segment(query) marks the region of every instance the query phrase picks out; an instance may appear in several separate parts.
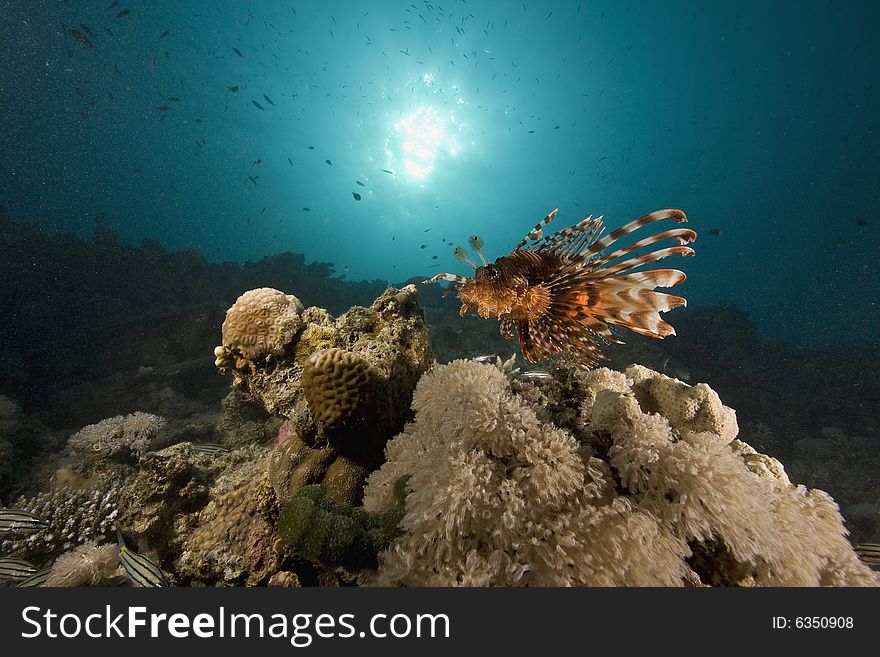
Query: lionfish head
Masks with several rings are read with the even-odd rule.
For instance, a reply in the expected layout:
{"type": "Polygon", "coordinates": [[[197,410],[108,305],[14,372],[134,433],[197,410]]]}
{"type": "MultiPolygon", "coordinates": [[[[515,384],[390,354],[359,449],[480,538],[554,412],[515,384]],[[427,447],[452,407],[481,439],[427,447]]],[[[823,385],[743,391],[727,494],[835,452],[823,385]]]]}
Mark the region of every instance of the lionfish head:
{"type": "Polygon", "coordinates": [[[467,314],[472,308],[480,316],[486,318],[509,313],[517,301],[518,297],[516,290],[496,261],[495,263],[488,263],[482,266],[475,267],[474,275],[466,279],[459,289],[458,296],[463,305],[461,314],[467,314]]]}

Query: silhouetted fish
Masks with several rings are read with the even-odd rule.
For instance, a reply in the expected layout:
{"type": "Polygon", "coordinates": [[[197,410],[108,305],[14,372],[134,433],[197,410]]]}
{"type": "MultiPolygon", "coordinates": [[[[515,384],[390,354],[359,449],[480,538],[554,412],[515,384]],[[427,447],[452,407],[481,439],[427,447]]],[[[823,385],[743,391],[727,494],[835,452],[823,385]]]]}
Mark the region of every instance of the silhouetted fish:
{"type": "Polygon", "coordinates": [[[275,105],[273,101],[266,95],[264,94],[263,96],[264,98],[269,104],[274,106],[275,105]]]}
{"type": "Polygon", "coordinates": [[[302,210],[306,212],[310,212],[311,210],[311,209],[307,207],[303,207],[302,210]]]}
{"type": "Polygon", "coordinates": [[[239,57],[243,57],[243,55],[241,51],[235,47],[232,48],[232,49],[239,57]]]}
{"type": "Polygon", "coordinates": [[[236,93],[239,89],[239,86],[237,85],[233,86],[227,86],[227,90],[232,93],[236,93]]]}
{"type": "Polygon", "coordinates": [[[360,194],[356,192],[352,192],[353,197],[356,201],[360,201],[362,197],[361,196],[360,194]]]}
{"type": "Polygon", "coordinates": [[[158,39],[162,39],[169,35],[169,31],[165,30],[167,31],[163,31],[159,36],[158,39]]]}
{"type": "Polygon", "coordinates": [[[67,33],[77,39],[87,47],[91,48],[95,46],[94,45],[87,35],[77,30],[71,28],[67,30],[67,33]]]}
{"type": "Polygon", "coordinates": [[[128,9],[124,9],[120,11],[115,15],[114,20],[117,20],[124,17],[129,15],[130,11],[128,9]]]}
{"type": "Polygon", "coordinates": [[[360,186],[364,186],[366,185],[362,182],[358,180],[355,180],[356,184],[360,186]]]}
{"type": "Polygon", "coordinates": [[[252,100],[253,105],[259,109],[264,111],[264,109],[256,100],[252,100]]]}
{"type": "Polygon", "coordinates": [[[332,165],[332,164],[331,160],[327,159],[325,160],[326,164],[331,165],[332,165]]]}
{"type": "Polygon", "coordinates": [[[385,173],[393,175],[393,172],[389,170],[385,169],[380,169],[380,171],[385,172],[385,173]]]}

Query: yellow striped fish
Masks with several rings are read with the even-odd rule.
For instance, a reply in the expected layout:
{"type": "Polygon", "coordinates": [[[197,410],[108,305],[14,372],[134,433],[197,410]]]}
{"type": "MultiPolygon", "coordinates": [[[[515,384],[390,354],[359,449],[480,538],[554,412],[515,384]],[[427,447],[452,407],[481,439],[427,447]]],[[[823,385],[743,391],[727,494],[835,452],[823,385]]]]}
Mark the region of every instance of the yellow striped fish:
{"type": "Polygon", "coordinates": [[[26,511],[18,509],[2,507],[0,502],[0,535],[7,533],[30,533],[40,531],[48,527],[48,522],[26,511]]]}
{"type": "Polygon", "coordinates": [[[857,544],[854,549],[856,553],[863,562],[874,567],[880,567],[880,543],[875,543],[865,543],[857,544]]]}
{"type": "Polygon", "coordinates": [[[166,577],[159,567],[149,559],[127,548],[121,533],[117,528],[117,535],[119,546],[119,559],[127,575],[137,587],[166,587],[170,585],[166,577]]]}
{"type": "Polygon", "coordinates": [[[6,579],[17,580],[21,580],[26,579],[33,575],[37,572],[37,568],[32,564],[22,559],[11,557],[0,558],[0,580],[6,579]]]}
{"type": "Polygon", "coordinates": [[[16,585],[16,587],[38,587],[43,586],[53,570],[50,567],[36,572],[32,575],[20,581],[16,585]]]}

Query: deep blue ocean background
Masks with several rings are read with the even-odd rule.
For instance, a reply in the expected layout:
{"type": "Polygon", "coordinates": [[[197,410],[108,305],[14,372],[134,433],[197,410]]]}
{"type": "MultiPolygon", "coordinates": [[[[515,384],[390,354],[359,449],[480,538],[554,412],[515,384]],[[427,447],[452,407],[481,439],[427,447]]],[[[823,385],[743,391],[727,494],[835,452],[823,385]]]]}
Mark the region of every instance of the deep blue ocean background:
{"type": "Polygon", "coordinates": [[[693,308],[728,300],[747,310],[763,335],[806,347],[871,341],[878,317],[878,166],[880,149],[876,46],[869,38],[880,17],[880,4],[864,2],[368,2],[150,2],[2,1],[0,52],[0,201],[11,215],[90,237],[97,219],[132,244],[151,237],[167,248],[197,248],[211,261],[241,261],[289,250],[329,263],[347,279],[402,281],[414,275],[469,271],[451,255],[451,246],[479,233],[491,259],[505,254],[536,221],[557,206],[559,227],[602,213],[612,229],[645,212],[672,206],[685,210],[698,234],[697,258],[669,262],[690,277],[679,289],[693,308]]]}

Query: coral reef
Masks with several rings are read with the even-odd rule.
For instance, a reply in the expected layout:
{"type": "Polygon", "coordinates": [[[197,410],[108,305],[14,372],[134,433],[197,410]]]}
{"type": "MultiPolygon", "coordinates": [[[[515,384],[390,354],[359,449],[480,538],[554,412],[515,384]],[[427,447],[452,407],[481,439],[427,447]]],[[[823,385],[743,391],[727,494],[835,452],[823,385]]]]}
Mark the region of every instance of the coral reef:
{"type": "Polygon", "coordinates": [[[307,559],[321,562],[330,566],[344,566],[356,570],[376,567],[378,553],[386,548],[397,533],[397,525],[402,515],[402,496],[398,495],[399,504],[378,516],[371,515],[361,507],[353,507],[337,503],[328,497],[320,486],[313,485],[300,488],[281,512],[278,523],[278,533],[282,540],[296,549],[297,553],[307,559]]]}
{"type": "Polygon", "coordinates": [[[116,457],[124,459],[128,457],[140,458],[151,446],[165,423],[163,418],[147,413],[138,412],[125,416],[115,416],[85,427],[71,437],[67,443],[72,449],[86,456],[87,459],[116,457]]]}
{"type": "Polygon", "coordinates": [[[44,563],[88,541],[108,541],[115,537],[114,529],[118,520],[121,491],[118,486],[107,484],[84,489],[67,488],[41,493],[30,499],[20,499],[15,502],[14,507],[27,511],[48,522],[48,529],[24,536],[10,535],[0,541],[0,548],[7,554],[13,554],[34,563],[44,563]]]}
{"type": "Polygon", "coordinates": [[[548,414],[538,389],[532,404],[513,392],[505,376],[496,367],[458,360],[425,375],[412,397],[416,420],[386,446],[386,463],[369,478],[364,501],[366,510],[377,514],[394,506],[394,482],[409,474],[401,535],[380,557],[380,569],[369,582],[386,585],[833,585],[880,584],[880,580],[853,553],[835,503],[825,493],[790,484],[780,463],[736,440],[736,418],[708,388],[692,388],[644,368],[630,367],[625,375],[601,369],[582,376],[581,441],[535,413],[548,414]]]}
{"type": "Polygon", "coordinates": [[[302,387],[311,413],[315,420],[331,428],[342,422],[355,422],[363,419],[370,409],[371,395],[375,389],[374,375],[369,364],[362,358],[351,352],[336,348],[316,350],[306,361],[302,376],[302,387]]]}
{"type": "Polygon", "coordinates": [[[301,327],[300,317],[304,309],[302,303],[294,295],[288,295],[271,288],[259,288],[243,293],[228,311],[222,326],[222,346],[215,349],[216,365],[221,367],[250,368],[255,369],[258,362],[273,354],[277,348],[292,337],[301,327]]]}
{"type": "Polygon", "coordinates": [[[198,524],[186,540],[180,559],[176,563],[177,573],[196,582],[222,583],[228,585],[252,585],[265,584],[278,569],[283,553],[276,550],[276,538],[275,526],[278,512],[273,490],[264,476],[260,476],[212,500],[199,515],[198,524]]]}
{"type": "Polygon", "coordinates": [[[306,484],[321,484],[332,499],[343,504],[359,504],[366,475],[381,463],[384,442],[403,427],[414,386],[433,361],[414,285],[400,290],[389,288],[367,308],[355,306],[336,320],[321,308],[307,308],[301,313],[302,330],[284,333],[271,358],[255,363],[253,368],[231,369],[235,386],[263,405],[269,413],[286,419],[269,462],[269,476],[279,500],[287,504],[297,489],[306,484]]]}
{"type": "Polygon", "coordinates": [[[291,428],[291,423],[288,419],[280,429],[278,443],[270,454],[267,470],[269,479],[280,503],[287,504],[292,498],[296,491],[305,486],[320,483],[330,498],[342,504],[354,505],[359,503],[362,497],[364,483],[369,472],[368,468],[339,453],[329,445],[317,446],[313,447],[304,443],[299,434],[291,428]]]}
{"type": "Polygon", "coordinates": [[[44,585],[48,587],[70,587],[107,585],[118,569],[119,565],[118,555],[120,550],[117,544],[107,543],[99,545],[94,541],[88,541],[75,549],[60,556],[52,566],[51,571],[44,585]]]}
{"type": "Polygon", "coordinates": [[[282,423],[281,419],[269,415],[263,407],[246,396],[240,389],[232,387],[221,403],[221,413],[214,427],[215,440],[228,449],[235,449],[245,445],[266,443],[275,438],[282,423]]]}

